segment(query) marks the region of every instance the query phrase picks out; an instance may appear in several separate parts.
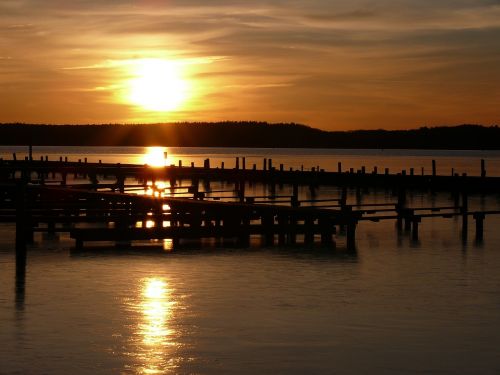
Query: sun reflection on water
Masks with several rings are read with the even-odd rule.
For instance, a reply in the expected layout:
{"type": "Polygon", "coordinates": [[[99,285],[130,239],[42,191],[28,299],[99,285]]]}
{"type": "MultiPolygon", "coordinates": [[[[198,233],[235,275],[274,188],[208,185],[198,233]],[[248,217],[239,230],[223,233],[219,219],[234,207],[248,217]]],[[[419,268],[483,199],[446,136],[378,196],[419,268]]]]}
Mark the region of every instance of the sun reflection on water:
{"type": "Polygon", "coordinates": [[[175,362],[174,351],[177,345],[174,339],[175,331],[170,327],[175,303],[172,296],[172,290],[165,279],[151,277],[145,279],[141,286],[140,295],[140,302],[138,306],[141,316],[136,328],[136,352],[134,356],[139,363],[136,364],[139,369],[139,373],[150,374],[154,374],[163,373],[169,369],[175,368],[175,362]]]}

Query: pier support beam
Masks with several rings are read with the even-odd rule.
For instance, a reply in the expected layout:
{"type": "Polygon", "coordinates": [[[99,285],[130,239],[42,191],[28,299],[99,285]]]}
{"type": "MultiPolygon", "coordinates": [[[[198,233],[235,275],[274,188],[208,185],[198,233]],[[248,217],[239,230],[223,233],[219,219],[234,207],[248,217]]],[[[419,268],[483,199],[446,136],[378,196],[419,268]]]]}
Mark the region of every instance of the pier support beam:
{"type": "Polygon", "coordinates": [[[355,251],[356,249],[355,233],[356,233],[357,222],[355,221],[351,221],[347,224],[347,228],[346,239],[347,250],[351,251],[355,251]]]}
{"type": "Polygon", "coordinates": [[[475,220],[476,227],[476,231],[475,236],[476,243],[482,243],[483,241],[484,224],[485,214],[483,213],[475,213],[473,216],[475,220]]]}

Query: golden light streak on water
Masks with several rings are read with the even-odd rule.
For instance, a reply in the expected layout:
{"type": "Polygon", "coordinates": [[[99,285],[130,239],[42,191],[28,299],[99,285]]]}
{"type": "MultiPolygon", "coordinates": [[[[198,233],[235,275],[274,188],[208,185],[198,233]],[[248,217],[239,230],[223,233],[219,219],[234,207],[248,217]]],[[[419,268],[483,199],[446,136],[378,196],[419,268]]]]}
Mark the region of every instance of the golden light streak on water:
{"type": "Polygon", "coordinates": [[[163,373],[167,370],[172,370],[175,366],[175,359],[172,355],[177,345],[173,338],[175,333],[170,325],[173,315],[173,308],[176,303],[173,299],[172,290],[165,278],[159,277],[148,277],[142,281],[139,291],[140,295],[140,302],[137,307],[140,314],[140,318],[135,328],[136,344],[137,344],[136,351],[133,356],[137,362],[135,368],[139,370],[138,372],[144,374],[156,374],[163,373]]]}

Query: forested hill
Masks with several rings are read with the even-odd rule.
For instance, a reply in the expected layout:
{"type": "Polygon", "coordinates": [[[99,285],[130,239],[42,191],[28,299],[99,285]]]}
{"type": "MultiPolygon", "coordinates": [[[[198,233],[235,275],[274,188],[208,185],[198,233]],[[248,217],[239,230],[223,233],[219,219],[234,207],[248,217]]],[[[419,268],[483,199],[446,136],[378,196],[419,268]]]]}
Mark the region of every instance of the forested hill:
{"type": "Polygon", "coordinates": [[[335,131],[329,132],[297,124],[273,124],[253,122],[222,122],[218,123],[184,123],[128,125],[109,124],[103,125],[62,125],[0,124],[0,145],[62,145],[95,146],[151,146],[155,145],[170,146],[211,147],[272,147],[345,148],[408,148],[431,149],[500,149],[500,130],[498,126],[488,127],[476,125],[464,125],[449,127],[423,127],[418,129],[393,131],[379,130],[335,131]]]}

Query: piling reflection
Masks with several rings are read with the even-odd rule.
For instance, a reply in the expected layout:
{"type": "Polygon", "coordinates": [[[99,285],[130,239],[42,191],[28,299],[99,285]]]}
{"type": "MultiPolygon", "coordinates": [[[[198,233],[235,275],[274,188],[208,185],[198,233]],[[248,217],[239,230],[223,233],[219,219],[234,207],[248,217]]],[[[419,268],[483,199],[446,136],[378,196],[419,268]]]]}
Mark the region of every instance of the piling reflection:
{"type": "Polygon", "coordinates": [[[133,355],[135,362],[135,367],[139,373],[150,374],[156,374],[174,370],[176,366],[175,351],[177,344],[175,340],[175,331],[171,328],[171,323],[173,316],[173,309],[176,303],[173,299],[172,295],[172,291],[167,281],[163,278],[147,278],[142,283],[139,291],[140,295],[137,307],[139,315],[134,334],[134,351],[133,355]]]}
{"type": "Polygon", "coordinates": [[[19,250],[16,254],[16,262],[15,285],[15,304],[17,313],[21,313],[24,311],[25,301],[25,294],[26,272],[26,265],[27,259],[26,252],[19,252],[19,250]]]}

